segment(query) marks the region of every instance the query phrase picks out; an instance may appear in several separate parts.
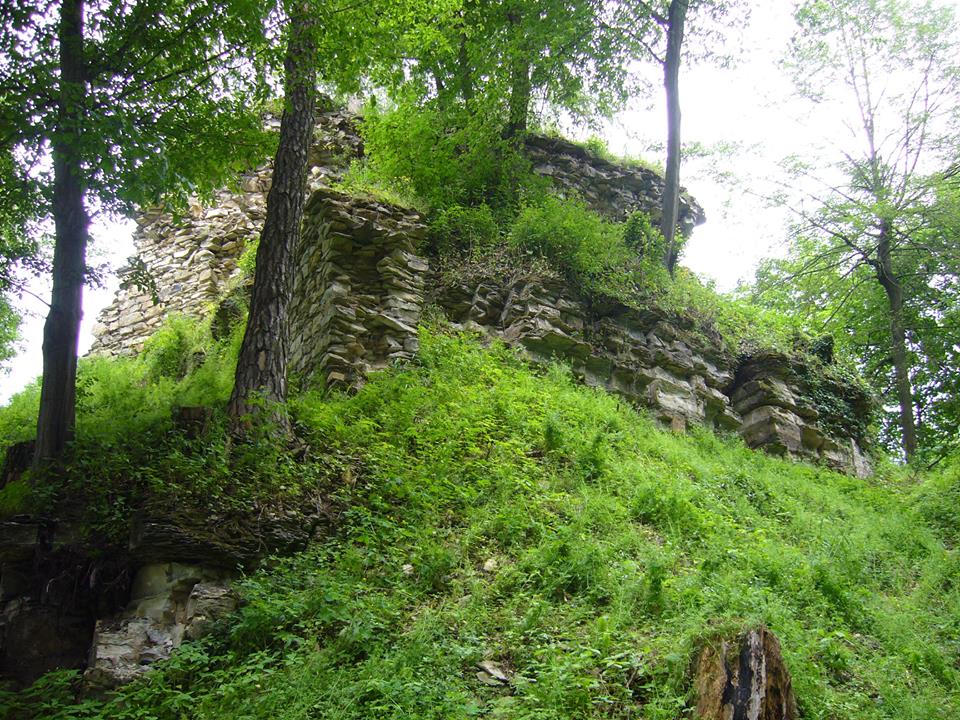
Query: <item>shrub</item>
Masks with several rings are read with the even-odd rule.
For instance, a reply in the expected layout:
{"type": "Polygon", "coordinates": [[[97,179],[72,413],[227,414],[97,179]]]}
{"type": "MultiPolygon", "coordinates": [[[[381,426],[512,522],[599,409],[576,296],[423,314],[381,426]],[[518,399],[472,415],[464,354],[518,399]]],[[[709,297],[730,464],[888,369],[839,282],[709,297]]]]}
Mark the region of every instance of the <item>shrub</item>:
{"type": "Polygon", "coordinates": [[[491,209],[485,204],[475,207],[466,207],[459,205],[453,205],[437,213],[431,221],[429,228],[429,240],[433,250],[441,255],[487,249],[495,245],[499,239],[499,229],[491,209]]]}
{"type": "Polygon", "coordinates": [[[469,113],[457,108],[443,109],[428,106],[414,113],[400,109],[386,110],[373,106],[367,109],[362,127],[368,172],[382,184],[401,182],[421,199],[423,207],[441,209],[456,205],[473,206],[485,203],[506,219],[514,213],[521,197],[531,192],[541,192],[550,182],[531,173],[529,161],[510,143],[500,136],[501,124],[496,120],[502,110],[496,107],[476,108],[469,113]]]}
{"type": "Polygon", "coordinates": [[[147,368],[150,376],[154,378],[165,377],[181,380],[198,362],[198,357],[203,355],[203,331],[198,323],[182,316],[175,315],[168,318],[164,324],[145,342],[141,357],[147,368]]]}
{"type": "Polygon", "coordinates": [[[636,255],[625,245],[620,227],[589,211],[582,202],[547,196],[538,203],[523,208],[512,227],[510,235],[511,244],[518,249],[542,255],[552,261],[572,279],[587,287],[591,287],[606,276],[627,273],[636,266],[636,255]]]}
{"type": "Polygon", "coordinates": [[[392,205],[424,211],[428,206],[417,194],[409,178],[390,176],[378,171],[378,167],[367,160],[354,160],[340,181],[334,184],[333,188],[350,195],[366,196],[392,205]]]}
{"type": "Polygon", "coordinates": [[[913,501],[917,509],[927,522],[938,531],[939,535],[947,545],[954,548],[960,545],[960,456],[956,456],[945,468],[926,480],[915,492],[913,501]]]}
{"type": "Polygon", "coordinates": [[[623,227],[623,237],[626,245],[636,251],[639,256],[658,263],[665,255],[665,241],[659,229],[654,228],[647,215],[636,210],[627,219],[623,227]]]}

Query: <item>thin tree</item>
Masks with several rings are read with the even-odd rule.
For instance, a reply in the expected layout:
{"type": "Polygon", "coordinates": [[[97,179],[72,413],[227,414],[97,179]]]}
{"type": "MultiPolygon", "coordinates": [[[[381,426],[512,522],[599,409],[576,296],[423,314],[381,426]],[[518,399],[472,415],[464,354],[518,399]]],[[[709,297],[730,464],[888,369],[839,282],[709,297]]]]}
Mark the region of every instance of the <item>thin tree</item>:
{"type": "Polygon", "coordinates": [[[118,0],[62,0],[54,14],[47,3],[4,5],[0,16],[0,150],[14,165],[3,169],[4,179],[42,185],[44,200],[36,209],[37,219],[50,216],[54,221],[53,290],[43,340],[43,379],[34,463],[38,465],[60,457],[73,434],[75,421],[77,350],[91,206],[98,212],[125,213],[167,195],[185,201],[187,192],[215,188],[233,171],[229,160],[253,161],[263,150],[262,134],[249,90],[257,87],[258,73],[251,71],[250,49],[263,41],[263,8],[254,0],[224,3],[200,0],[173,5],[160,0],[129,3],[118,0]],[[53,173],[49,183],[43,169],[51,155],[53,173]]]}
{"type": "Polygon", "coordinates": [[[908,461],[917,455],[918,440],[910,345],[910,281],[917,267],[918,253],[929,267],[947,260],[939,255],[956,252],[954,248],[937,249],[930,241],[928,207],[932,207],[945,178],[952,173],[960,140],[960,65],[956,53],[957,28],[952,12],[929,3],[909,3],[898,0],[846,0],[832,3],[806,2],[795,13],[800,28],[792,44],[791,67],[799,93],[843,119],[836,129],[838,158],[828,166],[813,170],[801,168],[794,179],[806,189],[808,203],[796,207],[800,234],[819,238],[821,247],[808,264],[807,273],[832,271],[839,267],[848,276],[862,278],[861,267],[886,297],[886,353],[893,371],[894,396],[898,406],[902,449],[908,461]]]}
{"type": "Polygon", "coordinates": [[[746,23],[748,6],[736,0],[635,0],[646,21],[641,23],[631,22],[629,13],[619,21],[619,26],[639,44],[647,58],[655,62],[661,69],[666,105],[667,132],[664,185],[661,201],[661,218],[660,227],[664,240],[663,263],[672,276],[682,248],[682,241],[677,232],[681,188],[680,173],[682,162],[682,117],[680,99],[680,72],[683,59],[698,60],[710,59],[724,65],[733,58],[718,51],[720,36],[733,25],[746,23]],[[685,43],[688,37],[696,41],[685,43]]]}
{"type": "Polygon", "coordinates": [[[679,91],[679,78],[684,31],[688,4],[688,0],[671,0],[668,11],[666,30],[667,44],[665,59],[663,66],[667,114],[667,147],[662,205],[661,231],[665,242],[665,266],[672,276],[679,256],[679,245],[676,240],[679,206],[681,154],[681,111],[679,91]]]}

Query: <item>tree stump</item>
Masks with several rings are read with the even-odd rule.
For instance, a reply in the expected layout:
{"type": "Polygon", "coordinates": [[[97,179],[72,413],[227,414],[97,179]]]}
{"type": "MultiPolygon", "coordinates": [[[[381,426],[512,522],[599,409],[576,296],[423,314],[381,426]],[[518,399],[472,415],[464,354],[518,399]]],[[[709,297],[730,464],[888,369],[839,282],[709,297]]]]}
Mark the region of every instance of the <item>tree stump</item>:
{"type": "Polygon", "coordinates": [[[733,644],[726,641],[706,646],[701,652],[696,671],[697,717],[703,720],[796,720],[798,714],[790,676],[782,658],[780,644],[775,635],[764,627],[745,632],[733,644]]]}

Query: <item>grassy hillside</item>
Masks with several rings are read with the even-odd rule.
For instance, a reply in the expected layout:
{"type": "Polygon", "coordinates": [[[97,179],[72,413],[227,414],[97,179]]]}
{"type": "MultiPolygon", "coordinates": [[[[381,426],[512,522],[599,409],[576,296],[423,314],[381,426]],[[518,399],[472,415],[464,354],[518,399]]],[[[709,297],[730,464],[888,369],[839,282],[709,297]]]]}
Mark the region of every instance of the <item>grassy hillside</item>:
{"type": "MultiPolygon", "coordinates": [[[[691,665],[703,641],[763,622],[780,637],[804,718],[960,718],[960,559],[956,553],[958,472],[951,469],[917,490],[880,477],[864,482],[747,450],[738,440],[701,431],[675,436],[612,396],[578,386],[562,366],[533,371],[502,346],[485,349],[466,337],[427,332],[418,366],[379,374],[355,396],[300,395],[293,409],[316,459],[263,476],[265,488],[323,477],[334,493],[336,527],[327,540],[248,576],[240,585],[245,604],[210,637],[181,649],[174,658],[107,701],[72,702],[73,674],[55,672],[24,693],[0,697],[3,718],[473,718],[679,718],[689,713],[691,665]],[[477,662],[495,660],[511,678],[509,684],[489,685],[477,678],[477,662]]],[[[128,385],[121,401],[131,406],[158,390],[144,379],[128,385]]],[[[9,433],[17,405],[0,416],[9,433]]],[[[141,462],[161,463],[166,448],[141,462]]],[[[128,452],[122,441],[114,439],[115,456],[128,452]]],[[[160,423],[160,411],[143,421],[160,423]]]]}

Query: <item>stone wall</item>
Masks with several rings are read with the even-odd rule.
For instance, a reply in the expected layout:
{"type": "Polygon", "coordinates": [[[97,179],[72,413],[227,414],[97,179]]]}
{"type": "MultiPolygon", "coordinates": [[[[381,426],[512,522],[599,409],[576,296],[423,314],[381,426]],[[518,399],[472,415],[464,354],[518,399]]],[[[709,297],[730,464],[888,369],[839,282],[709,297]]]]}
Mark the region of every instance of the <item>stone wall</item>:
{"type": "MultiPolygon", "coordinates": [[[[236,187],[219,191],[208,205],[194,201],[184,214],[174,214],[161,208],[146,209],[137,216],[134,237],[136,255],[154,278],[160,302],[156,304],[148,290],[130,286],[119,290],[112,304],[99,314],[90,354],[99,355],[133,354],[142,349],[144,342],[162,323],[165,317],[176,314],[198,317],[207,312],[239,274],[237,263],[246,245],[259,237],[265,216],[266,196],[270,186],[271,166],[266,164],[241,176],[236,187]]],[[[340,179],[350,160],[362,153],[362,143],[356,130],[354,116],[341,112],[318,113],[314,144],[309,155],[308,192],[340,179]]],[[[129,280],[132,267],[118,271],[122,279],[129,280]]]]}
{"type": "MultiPolygon", "coordinates": [[[[238,281],[237,262],[247,244],[258,237],[263,223],[272,167],[268,163],[241,176],[236,187],[219,191],[207,205],[196,201],[180,216],[157,207],[139,213],[134,238],[136,254],[155,280],[160,302],[155,304],[149,291],[130,286],[119,291],[113,303],[99,315],[91,355],[135,354],[169,314],[182,314],[195,317],[203,315],[231,283],[238,281]]],[[[649,214],[658,224],[663,180],[647,168],[616,164],[590,154],[581,147],[559,138],[529,137],[526,148],[536,173],[551,178],[559,190],[581,196],[592,209],[619,222],[637,208],[649,214]]],[[[363,155],[363,144],[356,127],[357,117],[344,111],[318,112],[313,146],[308,159],[309,167],[308,194],[339,180],[350,161],[363,155]]],[[[704,222],[703,210],[685,193],[680,200],[680,229],[688,236],[695,225],[704,222]]],[[[132,267],[119,270],[122,279],[130,280],[132,267]]]]}
{"type": "MultiPolygon", "coordinates": [[[[652,170],[639,166],[608,161],[594,155],[581,146],[564,139],[532,136],[526,140],[527,154],[533,164],[534,172],[544,177],[549,177],[558,188],[581,197],[595,211],[616,222],[623,221],[633,210],[640,210],[649,216],[655,227],[659,227],[662,215],[663,178],[652,170]]],[[[681,233],[689,237],[695,226],[705,222],[705,212],[687,192],[682,189],[678,217],[681,233]]]]}
{"type": "Polygon", "coordinates": [[[418,349],[416,328],[421,313],[427,262],[414,253],[425,237],[426,228],[417,213],[375,201],[352,198],[323,188],[313,194],[305,209],[304,234],[298,257],[290,316],[291,332],[290,371],[307,377],[320,377],[327,386],[358,384],[368,371],[382,368],[393,362],[411,359],[418,349]]]}
{"type": "MultiPolygon", "coordinates": [[[[604,388],[650,410],[663,422],[679,430],[694,422],[740,432],[750,447],[825,463],[834,468],[864,476],[870,471],[860,449],[861,433],[820,412],[810,399],[815,394],[785,355],[769,354],[741,360],[732,356],[714,330],[696,327],[689,318],[670,316],[654,307],[640,309],[584,296],[544,263],[516,257],[505,250],[478,261],[460,258],[455,267],[429,269],[428,260],[415,254],[426,228],[413,211],[319,189],[309,201],[291,316],[293,370],[307,380],[335,386],[358,386],[369,371],[412,356],[416,349],[416,327],[425,303],[439,307],[454,325],[495,337],[521,348],[535,361],[564,360],[585,383],[604,388]]],[[[829,395],[831,407],[844,408],[852,418],[867,412],[869,401],[862,391],[819,377],[819,393],[829,395]]]]}

